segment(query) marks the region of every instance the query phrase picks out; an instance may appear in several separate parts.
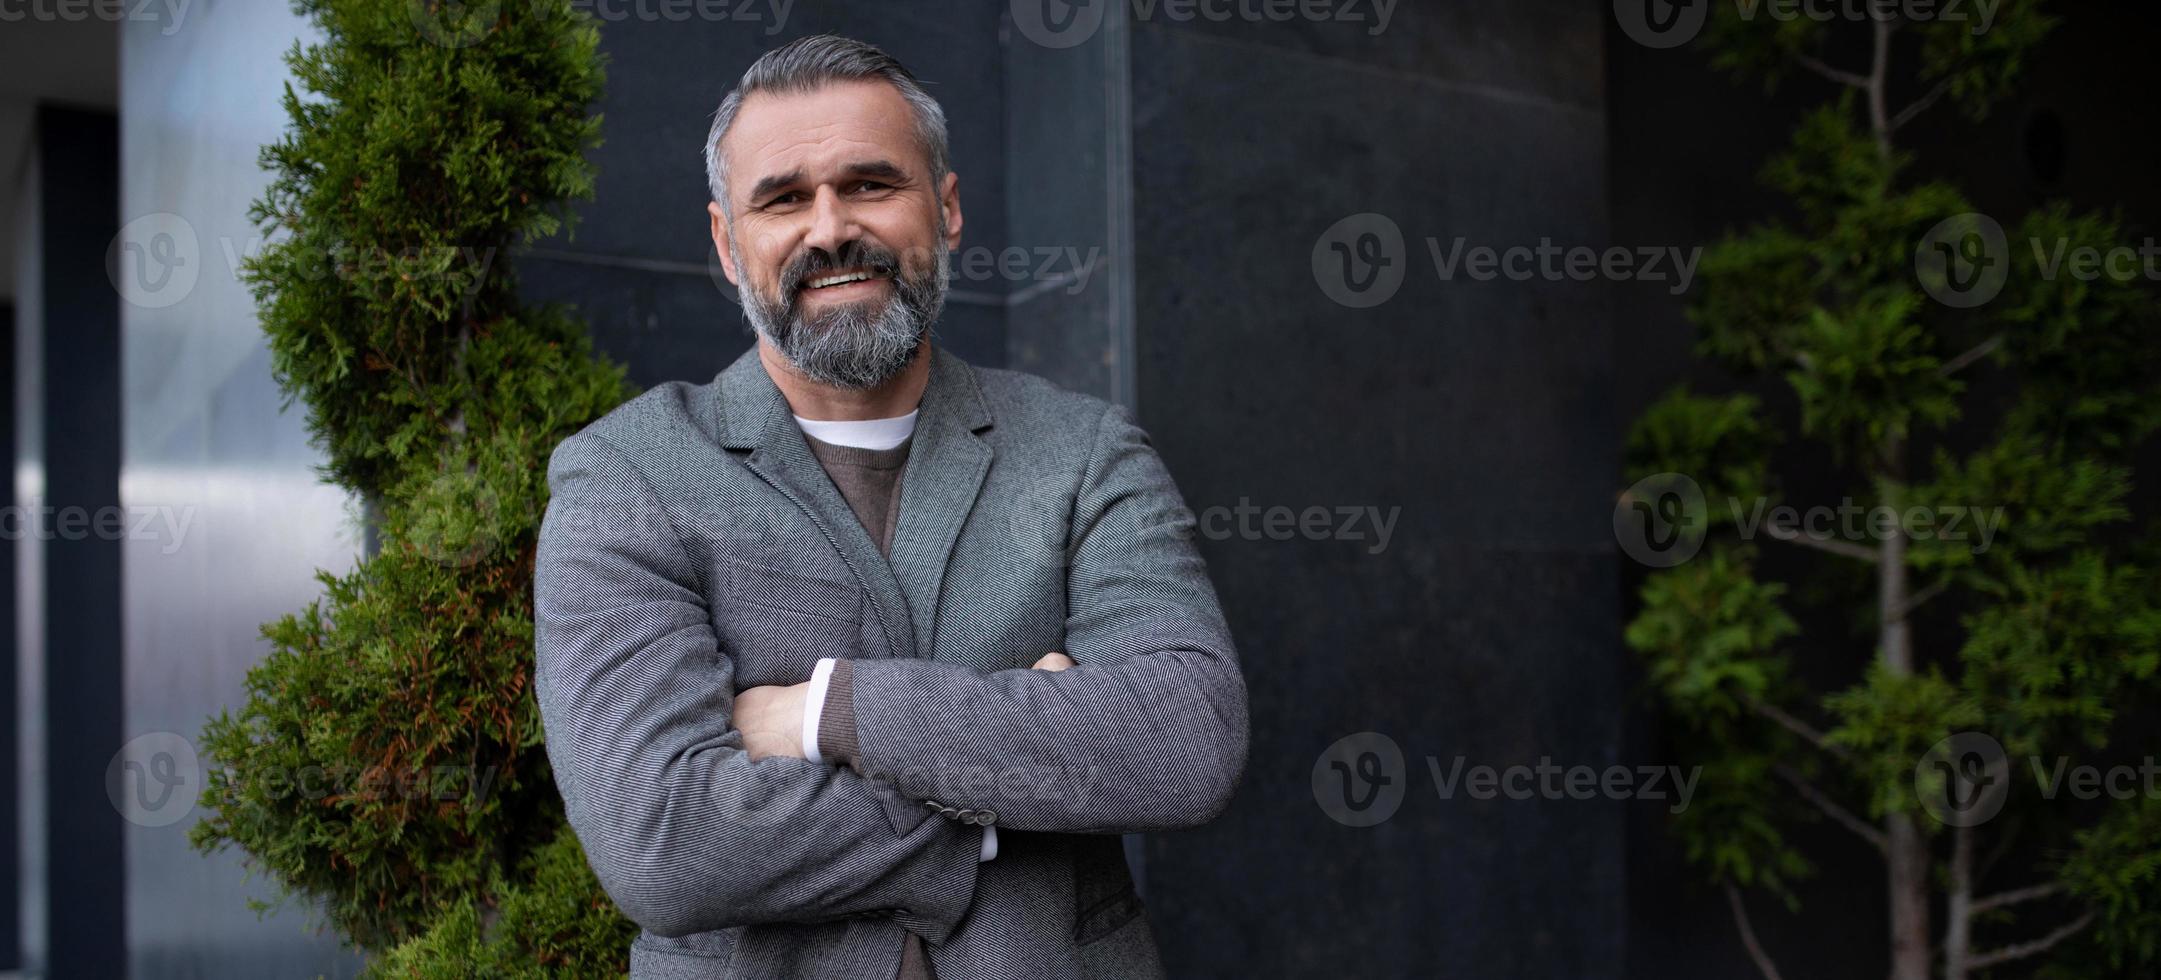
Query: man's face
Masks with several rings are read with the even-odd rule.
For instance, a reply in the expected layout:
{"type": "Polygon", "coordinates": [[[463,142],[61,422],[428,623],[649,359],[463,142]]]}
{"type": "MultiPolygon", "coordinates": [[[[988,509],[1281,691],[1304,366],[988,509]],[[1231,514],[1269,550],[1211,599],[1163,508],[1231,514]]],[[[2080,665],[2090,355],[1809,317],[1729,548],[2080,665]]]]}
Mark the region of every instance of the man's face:
{"type": "Polygon", "coordinates": [[[956,176],[948,174],[939,188],[932,185],[925,151],[916,135],[912,110],[896,88],[881,81],[835,82],[804,93],[757,92],[745,99],[722,145],[733,225],[718,205],[710,205],[714,243],[755,330],[808,377],[837,387],[866,388],[885,382],[906,367],[942,306],[948,279],[947,251],[958,245],[961,228],[956,176]]]}

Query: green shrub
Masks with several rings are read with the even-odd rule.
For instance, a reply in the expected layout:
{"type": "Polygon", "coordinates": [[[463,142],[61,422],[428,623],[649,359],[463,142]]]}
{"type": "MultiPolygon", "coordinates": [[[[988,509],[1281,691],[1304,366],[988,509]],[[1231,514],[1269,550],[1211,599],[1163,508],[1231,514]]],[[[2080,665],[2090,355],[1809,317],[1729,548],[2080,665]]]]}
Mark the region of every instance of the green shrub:
{"type": "Polygon", "coordinates": [[[320,574],[325,593],[305,610],[264,627],[271,652],[247,677],[245,704],[210,721],[201,739],[211,772],[193,842],[205,852],[236,845],[283,896],[308,902],[354,947],[385,954],[373,968],[396,976],[509,975],[621,974],[631,928],[610,906],[566,828],[545,755],[532,686],[531,564],[554,445],[631,394],[620,368],[595,357],[581,323],[561,309],[521,307],[507,251],[567,225],[570,200],[589,197],[600,121],[586,112],[603,84],[596,29],[565,0],[444,8],[416,0],[301,0],[294,7],[317,24],[321,39],[287,54],[296,82],[283,95],[291,129],[261,155],[273,183],[249,213],[273,242],[244,264],[282,388],[304,407],[326,478],[365,500],[378,547],[346,575],[320,574]]]}

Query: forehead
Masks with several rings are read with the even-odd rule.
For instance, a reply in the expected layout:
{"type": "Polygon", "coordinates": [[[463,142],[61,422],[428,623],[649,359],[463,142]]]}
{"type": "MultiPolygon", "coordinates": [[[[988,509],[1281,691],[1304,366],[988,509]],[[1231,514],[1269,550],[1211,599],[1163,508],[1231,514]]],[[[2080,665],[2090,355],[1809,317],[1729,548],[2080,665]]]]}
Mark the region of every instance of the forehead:
{"type": "Polygon", "coordinates": [[[896,87],[879,80],[831,82],[803,92],[758,91],[746,96],[720,148],[727,161],[731,194],[739,194],[763,177],[800,170],[811,176],[853,163],[882,159],[919,173],[928,165],[915,132],[912,109],[896,87]]]}

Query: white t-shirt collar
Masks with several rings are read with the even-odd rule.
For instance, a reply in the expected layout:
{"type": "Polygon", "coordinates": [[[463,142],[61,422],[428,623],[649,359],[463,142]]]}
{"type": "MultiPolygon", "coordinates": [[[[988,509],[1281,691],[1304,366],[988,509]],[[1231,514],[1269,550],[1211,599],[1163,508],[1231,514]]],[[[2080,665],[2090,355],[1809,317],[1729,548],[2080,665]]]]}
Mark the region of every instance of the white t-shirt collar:
{"type": "Polygon", "coordinates": [[[815,420],[794,416],[795,421],[805,433],[827,443],[854,448],[877,450],[893,449],[911,435],[919,413],[919,409],[898,417],[868,420],[815,420]]]}

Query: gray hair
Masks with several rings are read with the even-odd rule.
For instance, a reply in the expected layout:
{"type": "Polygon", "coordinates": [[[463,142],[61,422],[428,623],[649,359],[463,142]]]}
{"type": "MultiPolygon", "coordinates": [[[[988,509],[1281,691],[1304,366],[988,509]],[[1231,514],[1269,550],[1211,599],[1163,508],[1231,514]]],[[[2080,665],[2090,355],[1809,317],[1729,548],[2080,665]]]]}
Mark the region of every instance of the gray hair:
{"type": "Polygon", "coordinates": [[[804,37],[765,53],[755,61],[719,105],[703,151],[710,192],[732,222],[732,210],[725,191],[726,163],[718,146],[729,130],[746,96],[761,90],[789,93],[807,92],[834,81],[882,80],[894,86],[908,102],[915,117],[917,135],[928,158],[934,195],[950,168],[946,121],[941,107],[902,64],[875,46],[852,39],[829,34],[804,37]]]}

